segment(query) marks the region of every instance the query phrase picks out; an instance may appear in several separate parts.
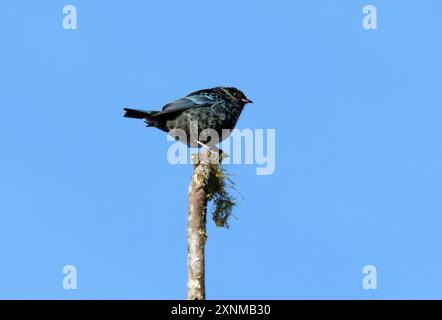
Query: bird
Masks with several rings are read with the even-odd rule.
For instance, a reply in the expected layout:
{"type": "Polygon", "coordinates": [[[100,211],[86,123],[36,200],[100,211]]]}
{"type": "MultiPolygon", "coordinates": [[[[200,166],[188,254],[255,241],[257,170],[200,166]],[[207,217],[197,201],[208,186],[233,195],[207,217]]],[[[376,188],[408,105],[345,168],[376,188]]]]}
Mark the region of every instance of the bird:
{"type": "Polygon", "coordinates": [[[233,87],[214,87],[193,92],[182,98],[167,104],[163,107],[161,111],[149,111],[137,109],[123,108],[125,112],[123,117],[143,120],[149,127],[157,128],[169,134],[179,141],[185,144],[189,147],[199,147],[204,146],[210,149],[215,147],[216,144],[227,138],[235,127],[240,115],[246,104],[253,103],[241,90],[233,87]]]}

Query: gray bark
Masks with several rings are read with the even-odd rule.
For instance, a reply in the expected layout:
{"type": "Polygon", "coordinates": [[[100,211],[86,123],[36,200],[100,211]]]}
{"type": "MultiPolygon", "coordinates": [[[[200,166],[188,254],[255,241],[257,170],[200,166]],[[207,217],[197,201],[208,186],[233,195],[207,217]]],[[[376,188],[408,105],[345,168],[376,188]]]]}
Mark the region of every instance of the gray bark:
{"type": "Polygon", "coordinates": [[[206,151],[192,156],[194,164],[194,171],[189,188],[188,195],[188,223],[187,232],[188,254],[188,277],[187,296],[188,300],[205,300],[205,245],[207,238],[206,230],[207,198],[208,185],[211,172],[211,168],[210,164],[218,160],[217,154],[206,151]]]}

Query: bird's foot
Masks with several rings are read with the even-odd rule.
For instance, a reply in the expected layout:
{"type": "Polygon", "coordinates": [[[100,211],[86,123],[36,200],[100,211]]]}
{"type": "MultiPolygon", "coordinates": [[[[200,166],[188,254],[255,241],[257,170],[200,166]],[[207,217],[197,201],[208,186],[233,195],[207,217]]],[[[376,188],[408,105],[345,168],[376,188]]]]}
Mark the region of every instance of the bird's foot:
{"type": "Polygon", "coordinates": [[[227,156],[227,154],[225,153],[220,149],[215,146],[209,146],[200,141],[196,140],[197,144],[198,144],[203,147],[209,150],[209,152],[214,153],[218,156],[219,159],[223,159],[222,158],[227,156]]]}

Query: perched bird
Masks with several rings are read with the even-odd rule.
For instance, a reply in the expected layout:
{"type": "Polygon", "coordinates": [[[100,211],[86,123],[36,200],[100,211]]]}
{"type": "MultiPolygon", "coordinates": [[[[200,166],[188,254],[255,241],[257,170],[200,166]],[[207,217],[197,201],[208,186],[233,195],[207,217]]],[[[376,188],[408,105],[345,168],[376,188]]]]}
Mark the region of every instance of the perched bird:
{"type": "Polygon", "coordinates": [[[234,128],[245,105],[253,102],[245,96],[243,92],[233,87],[216,87],[197,91],[192,93],[185,97],[168,104],[163,107],[162,111],[148,111],[126,108],[124,108],[125,112],[124,117],[130,118],[143,119],[148,127],[155,127],[170,134],[180,141],[186,144],[190,147],[199,147],[203,145],[211,147],[228,137],[234,128]]]}

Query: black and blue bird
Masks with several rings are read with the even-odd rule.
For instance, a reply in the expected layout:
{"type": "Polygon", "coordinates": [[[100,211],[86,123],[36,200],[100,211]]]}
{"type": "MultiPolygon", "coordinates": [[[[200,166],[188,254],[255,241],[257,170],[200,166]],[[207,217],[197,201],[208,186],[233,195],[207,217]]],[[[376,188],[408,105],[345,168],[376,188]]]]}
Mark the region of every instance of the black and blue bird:
{"type": "Polygon", "coordinates": [[[199,147],[203,145],[213,146],[228,137],[234,128],[245,105],[252,102],[243,92],[233,87],[216,87],[193,92],[185,97],[165,105],[161,111],[148,111],[128,108],[124,108],[125,112],[124,117],[144,120],[148,127],[155,127],[170,134],[180,141],[186,144],[190,147],[199,147]],[[218,137],[214,137],[210,132],[216,133],[218,137]]]}

